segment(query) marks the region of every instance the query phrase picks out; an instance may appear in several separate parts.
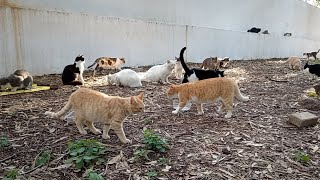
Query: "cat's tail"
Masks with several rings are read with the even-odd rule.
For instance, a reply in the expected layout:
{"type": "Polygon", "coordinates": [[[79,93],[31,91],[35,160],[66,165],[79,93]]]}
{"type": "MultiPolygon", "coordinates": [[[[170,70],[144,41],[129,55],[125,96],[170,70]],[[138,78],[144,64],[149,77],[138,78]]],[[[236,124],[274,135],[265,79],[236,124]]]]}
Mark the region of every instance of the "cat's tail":
{"type": "Polygon", "coordinates": [[[55,112],[46,111],[45,114],[46,115],[50,117],[51,118],[59,118],[64,115],[68,112],[69,112],[72,107],[70,99],[69,100],[65,106],[59,111],[55,113],[55,112]]]}
{"type": "Polygon", "coordinates": [[[183,68],[185,71],[185,72],[189,72],[190,70],[185,63],[184,59],[184,55],[183,57],[184,53],[185,49],[186,51],[186,47],[185,47],[181,49],[179,58],[181,62],[181,64],[183,68]]]}
{"type": "Polygon", "coordinates": [[[97,61],[96,61],[91,65],[86,68],[89,69],[96,64],[97,64],[97,61]]]}
{"type": "Polygon", "coordinates": [[[236,98],[240,101],[248,101],[249,99],[249,97],[247,96],[243,96],[240,91],[238,84],[235,82],[234,83],[234,91],[236,98]]]}

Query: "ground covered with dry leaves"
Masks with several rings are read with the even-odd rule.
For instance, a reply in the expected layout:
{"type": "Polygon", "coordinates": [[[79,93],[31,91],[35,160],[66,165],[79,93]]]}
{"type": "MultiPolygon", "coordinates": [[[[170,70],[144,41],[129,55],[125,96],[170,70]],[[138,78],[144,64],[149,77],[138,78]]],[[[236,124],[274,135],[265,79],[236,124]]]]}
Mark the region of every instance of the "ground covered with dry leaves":
{"type": "MultiPolygon", "coordinates": [[[[319,125],[305,128],[297,128],[287,123],[287,115],[296,112],[306,111],[319,115],[319,105],[317,100],[308,101],[305,91],[313,87],[317,82],[309,80],[307,76],[297,71],[290,70],[287,65],[278,60],[256,60],[254,61],[232,61],[225,73],[227,77],[231,77],[238,80],[242,93],[251,97],[249,102],[236,101],[232,119],[225,119],[223,114],[216,114],[216,105],[208,104],[204,106],[205,115],[198,117],[194,106],[187,112],[176,115],[172,114],[173,100],[164,95],[168,86],[160,84],[143,82],[143,87],[134,89],[104,85],[102,76],[98,77],[94,81],[90,76],[92,72],[86,72],[86,79],[90,88],[112,95],[127,96],[136,95],[141,91],[145,91],[146,112],[129,116],[124,124],[124,130],[127,136],[134,143],[126,145],[122,144],[112,130],[110,132],[111,140],[102,139],[101,135],[95,135],[90,132],[86,135],[80,135],[74,123],[58,119],[49,119],[43,113],[48,110],[57,111],[63,107],[68,97],[78,87],[62,86],[60,75],[47,75],[34,78],[36,84],[59,84],[59,89],[24,94],[20,94],[0,97],[0,138],[9,140],[10,146],[0,146],[0,176],[4,176],[5,172],[15,168],[20,175],[20,179],[84,179],[84,171],[76,172],[74,167],[63,167],[67,158],[68,142],[79,139],[98,139],[107,149],[105,155],[106,163],[92,167],[98,172],[102,174],[105,179],[277,179],[320,179],[320,152],[319,148],[320,136],[319,125]],[[158,152],[149,152],[148,159],[136,160],[134,153],[139,147],[143,147],[143,133],[145,129],[151,129],[169,142],[169,149],[162,153],[158,152]],[[51,150],[53,156],[48,164],[35,168],[35,160],[44,150],[51,150]],[[302,154],[311,159],[303,161],[297,159],[302,154]],[[107,162],[120,154],[124,155],[109,164],[107,162]]],[[[147,67],[135,68],[135,71],[145,71],[147,67]]],[[[179,83],[173,76],[169,79],[173,83],[179,83]]]]}

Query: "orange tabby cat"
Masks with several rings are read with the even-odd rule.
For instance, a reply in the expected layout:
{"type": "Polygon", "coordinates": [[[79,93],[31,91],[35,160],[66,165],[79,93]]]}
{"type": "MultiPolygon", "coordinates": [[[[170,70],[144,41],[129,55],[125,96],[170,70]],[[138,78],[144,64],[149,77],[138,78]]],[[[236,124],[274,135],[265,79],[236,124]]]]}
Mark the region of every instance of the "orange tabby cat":
{"type": "Polygon", "coordinates": [[[289,60],[285,61],[285,62],[289,64],[289,68],[295,70],[301,70],[301,62],[299,58],[295,56],[293,56],[287,59],[289,60]]]}
{"type": "Polygon", "coordinates": [[[71,94],[67,103],[61,110],[55,113],[46,111],[45,114],[52,118],[56,118],[60,117],[64,115],[70,110],[74,110],[75,114],[75,122],[78,129],[81,134],[85,135],[87,132],[83,129],[82,124],[85,123],[89,130],[95,134],[99,134],[102,132],[94,127],[93,122],[96,121],[104,123],[103,132],[102,136],[105,140],[111,138],[108,134],[110,128],[112,128],[123,143],[131,143],[131,140],[127,139],[123,130],[123,122],[128,115],[139,112],[144,112],[143,92],[136,96],[126,97],[126,98],[115,96],[109,96],[103,93],[93,90],[85,88],[80,88],[71,94]]]}
{"type": "Polygon", "coordinates": [[[224,110],[228,111],[224,118],[230,118],[232,115],[233,101],[235,96],[239,101],[248,101],[249,97],[242,96],[240,92],[239,88],[236,82],[231,79],[226,78],[222,77],[223,78],[214,78],[208,79],[177,85],[171,85],[167,93],[168,97],[178,95],[179,99],[179,105],[175,111],[172,111],[173,114],[176,114],[190,101],[195,103],[197,107],[198,113],[200,115],[204,114],[202,107],[202,103],[215,102],[221,99],[222,105],[218,111],[224,110]]]}

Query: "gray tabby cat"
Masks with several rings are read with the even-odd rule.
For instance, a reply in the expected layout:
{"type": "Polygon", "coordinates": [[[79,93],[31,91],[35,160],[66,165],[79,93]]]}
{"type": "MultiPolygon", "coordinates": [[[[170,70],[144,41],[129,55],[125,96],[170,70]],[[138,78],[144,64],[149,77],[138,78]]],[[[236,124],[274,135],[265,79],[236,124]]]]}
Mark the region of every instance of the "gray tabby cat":
{"type": "Polygon", "coordinates": [[[7,77],[1,78],[0,79],[0,90],[4,90],[7,88],[14,92],[15,91],[19,89],[32,89],[33,78],[27,71],[23,69],[18,69],[20,70],[16,70],[14,73],[7,77]]]}

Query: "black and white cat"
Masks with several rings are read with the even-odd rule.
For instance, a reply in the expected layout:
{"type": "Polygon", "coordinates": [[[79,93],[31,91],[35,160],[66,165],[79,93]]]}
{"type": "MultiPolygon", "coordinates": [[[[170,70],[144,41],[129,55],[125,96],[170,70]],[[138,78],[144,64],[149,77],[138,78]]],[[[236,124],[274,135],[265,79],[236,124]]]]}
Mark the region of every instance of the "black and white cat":
{"type": "Polygon", "coordinates": [[[19,89],[25,89],[27,90],[32,89],[33,79],[33,78],[29,73],[29,72],[23,69],[19,69],[14,72],[14,73],[7,77],[1,78],[0,79],[0,90],[6,90],[7,88],[14,92],[15,91],[16,91],[19,89]]]}
{"type": "Polygon", "coordinates": [[[62,74],[62,80],[64,85],[84,85],[84,81],[83,76],[84,66],[85,60],[83,55],[78,55],[75,59],[74,63],[65,67],[62,74]],[[78,78],[79,76],[80,80],[79,82],[78,78]]]}
{"type": "Polygon", "coordinates": [[[303,72],[309,76],[310,78],[315,79],[319,77],[320,77],[320,64],[309,65],[307,61],[306,64],[305,63],[303,72]]]}
{"type": "Polygon", "coordinates": [[[186,50],[186,47],[185,47],[181,49],[179,58],[181,62],[181,64],[185,72],[182,82],[183,83],[185,83],[195,81],[212,78],[219,77],[224,77],[224,71],[214,70],[207,70],[192,68],[194,69],[189,69],[186,64],[185,64],[183,55],[185,50],[186,50]]]}

